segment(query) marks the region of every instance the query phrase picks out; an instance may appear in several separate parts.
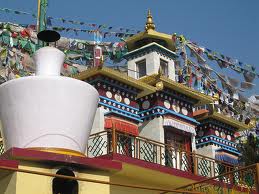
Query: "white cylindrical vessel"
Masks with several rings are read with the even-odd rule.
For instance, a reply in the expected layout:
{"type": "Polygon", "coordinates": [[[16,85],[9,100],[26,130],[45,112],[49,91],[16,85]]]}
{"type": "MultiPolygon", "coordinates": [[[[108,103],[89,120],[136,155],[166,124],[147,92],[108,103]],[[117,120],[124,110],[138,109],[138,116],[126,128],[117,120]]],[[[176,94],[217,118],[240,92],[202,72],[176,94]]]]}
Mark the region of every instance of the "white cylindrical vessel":
{"type": "Polygon", "coordinates": [[[60,74],[62,64],[63,65],[65,54],[61,51],[53,47],[43,47],[37,51],[33,57],[37,64],[36,67],[36,75],[45,76],[49,76],[47,75],[54,76],[59,76],[60,74]]]}
{"type": "Polygon", "coordinates": [[[48,149],[60,149],[71,150],[77,152],[84,153],[86,148],[88,139],[97,107],[98,101],[98,93],[95,88],[85,82],[71,78],[58,76],[64,59],[64,54],[57,49],[53,48],[44,56],[45,47],[36,52],[36,60],[41,62],[36,62],[37,68],[37,76],[24,77],[12,80],[0,85],[0,119],[2,123],[6,149],[13,147],[25,148],[48,149]],[[55,67],[47,67],[51,62],[55,67]]]}

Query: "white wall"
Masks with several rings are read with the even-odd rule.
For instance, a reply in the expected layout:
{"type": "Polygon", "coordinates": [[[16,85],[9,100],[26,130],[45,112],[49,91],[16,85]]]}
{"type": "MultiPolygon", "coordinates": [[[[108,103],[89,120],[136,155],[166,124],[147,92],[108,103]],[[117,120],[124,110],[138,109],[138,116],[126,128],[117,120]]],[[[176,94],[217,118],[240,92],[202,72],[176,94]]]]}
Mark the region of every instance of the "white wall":
{"type": "Polygon", "coordinates": [[[137,79],[137,70],[136,63],[144,59],[146,60],[146,67],[147,75],[157,74],[159,69],[160,63],[160,59],[164,59],[163,60],[168,62],[168,77],[173,80],[175,81],[175,66],[174,61],[170,58],[163,55],[155,51],[153,51],[143,56],[138,57],[133,59],[128,60],[127,64],[128,66],[128,76],[132,77],[136,79],[137,79]],[[133,71],[130,70],[135,70],[133,71]]]}
{"type": "Polygon", "coordinates": [[[164,134],[163,121],[163,117],[161,116],[159,117],[157,117],[151,120],[145,121],[142,124],[139,128],[139,135],[143,137],[164,143],[164,134]]]}
{"type": "Polygon", "coordinates": [[[219,148],[220,147],[218,147],[214,145],[207,145],[201,148],[198,148],[196,151],[197,154],[200,154],[211,158],[215,158],[215,150],[219,148]]]}
{"type": "Polygon", "coordinates": [[[104,117],[105,110],[101,107],[98,107],[95,115],[93,124],[91,132],[91,134],[97,133],[103,131],[104,131],[105,118],[104,117]]]}
{"type": "MultiPolygon", "coordinates": [[[[98,146],[95,145],[97,139],[94,138],[95,136],[92,137],[90,134],[90,136],[88,140],[88,147],[86,148],[85,155],[89,157],[96,157],[100,155],[104,155],[109,153],[108,152],[107,147],[102,143],[106,142],[107,144],[108,140],[107,137],[107,133],[104,133],[100,134],[100,139],[97,141],[100,141],[100,146],[103,146],[99,149],[98,150],[98,146]]],[[[95,115],[93,124],[91,132],[92,135],[93,134],[104,131],[105,120],[104,113],[107,112],[103,107],[98,107],[95,115]]]]}

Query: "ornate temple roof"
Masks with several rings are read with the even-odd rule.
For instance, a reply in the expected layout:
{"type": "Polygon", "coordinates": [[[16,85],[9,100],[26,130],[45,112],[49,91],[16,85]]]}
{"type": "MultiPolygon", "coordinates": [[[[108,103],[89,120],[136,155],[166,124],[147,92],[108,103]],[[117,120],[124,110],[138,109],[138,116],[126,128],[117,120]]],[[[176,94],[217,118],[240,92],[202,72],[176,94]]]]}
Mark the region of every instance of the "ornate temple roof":
{"type": "Polygon", "coordinates": [[[84,80],[95,75],[104,75],[119,81],[123,83],[134,87],[142,91],[142,92],[139,93],[138,97],[141,97],[155,92],[156,91],[155,87],[149,85],[145,83],[130,77],[122,73],[107,67],[95,67],[84,71],[78,74],[73,76],[75,78],[80,80],[84,80]]]}
{"type": "Polygon", "coordinates": [[[126,59],[130,59],[132,56],[137,55],[141,55],[143,53],[147,52],[149,50],[153,50],[151,51],[155,50],[164,54],[164,53],[169,57],[173,58],[174,59],[178,57],[178,55],[174,52],[170,50],[155,42],[151,42],[153,43],[150,43],[139,48],[126,53],[123,57],[126,59]]]}
{"type": "Polygon", "coordinates": [[[213,119],[214,119],[221,122],[229,125],[233,127],[238,129],[239,130],[245,130],[250,128],[250,126],[233,118],[217,112],[215,111],[214,111],[210,113],[203,114],[203,116],[197,117],[195,118],[199,121],[202,121],[210,118],[213,119]]]}
{"type": "Polygon", "coordinates": [[[155,42],[159,44],[172,51],[176,51],[175,44],[172,40],[172,36],[168,34],[163,33],[155,31],[155,26],[150,10],[148,12],[147,21],[145,27],[145,31],[139,33],[125,40],[129,51],[139,48],[150,43],[155,42]]]}
{"type": "Polygon", "coordinates": [[[162,90],[164,86],[165,86],[180,93],[185,94],[185,95],[194,99],[198,101],[196,104],[196,105],[200,105],[212,103],[215,100],[212,97],[201,93],[195,90],[180,83],[174,81],[164,76],[157,74],[152,74],[154,75],[146,76],[145,76],[139,79],[142,82],[146,83],[150,85],[155,85],[157,89],[158,90],[162,90]]]}

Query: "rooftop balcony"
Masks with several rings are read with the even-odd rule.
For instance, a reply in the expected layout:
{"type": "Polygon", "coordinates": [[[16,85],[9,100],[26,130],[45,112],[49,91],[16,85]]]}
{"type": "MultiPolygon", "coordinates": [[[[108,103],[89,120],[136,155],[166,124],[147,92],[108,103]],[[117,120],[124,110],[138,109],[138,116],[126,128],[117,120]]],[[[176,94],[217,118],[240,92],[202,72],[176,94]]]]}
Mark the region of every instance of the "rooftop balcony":
{"type": "Polygon", "coordinates": [[[169,144],[171,145],[166,144],[142,137],[138,136],[134,136],[119,132],[115,131],[104,131],[99,133],[93,134],[89,138],[87,154],[88,157],[99,157],[105,155],[114,154],[118,154],[144,161],[187,172],[195,175],[207,177],[213,177],[218,175],[222,173],[229,172],[237,167],[222,161],[217,160],[192,152],[187,152],[184,148],[185,146],[177,143],[169,144]]]}
{"type": "MultiPolygon", "coordinates": [[[[156,165],[167,170],[167,172],[171,170],[173,175],[180,177],[185,174],[191,175],[188,177],[197,177],[196,181],[184,182],[178,187],[173,188],[177,190],[183,190],[195,193],[254,193],[258,193],[259,189],[259,164],[255,164],[247,167],[234,166],[230,164],[211,158],[191,152],[185,151],[183,145],[177,143],[168,145],[163,143],[154,141],[143,137],[130,135],[113,130],[109,131],[104,131],[91,135],[89,139],[89,143],[87,151],[87,156],[91,158],[105,158],[112,155],[118,155],[131,160],[132,162],[134,160],[136,165],[140,161],[145,162],[144,166],[150,166],[156,170],[156,165]]],[[[0,156],[4,151],[2,139],[0,139],[0,156]]]]}
{"type": "Polygon", "coordinates": [[[191,184],[186,185],[177,189],[182,189],[195,192],[193,191],[204,193],[242,193],[242,191],[246,190],[247,192],[245,193],[255,194],[259,193],[258,174],[259,176],[259,163],[252,165],[234,170],[233,171],[221,174],[215,177],[210,178],[191,184]]]}
{"type": "Polygon", "coordinates": [[[213,193],[217,187],[220,188],[227,188],[241,191],[242,189],[248,191],[255,190],[258,180],[256,175],[255,166],[252,166],[248,168],[241,168],[240,166],[236,166],[208,157],[184,150],[184,146],[176,143],[169,145],[139,136],[134,136],[112,130],[113,131],[104,131],[91,135],[89,139],[87,153],[87,157],[103,157],[115,154],[129,158],[132,160],[141,161],[145,161],[147,165],[152,164],[168,169],[176,170],[192,176],[200,177],[203,180],[178,188],[180,189],[184,188],[190,191],[198,191],[206,193],[213,193]],[[211,192],[213,187],[214,191],[211,192]]]}

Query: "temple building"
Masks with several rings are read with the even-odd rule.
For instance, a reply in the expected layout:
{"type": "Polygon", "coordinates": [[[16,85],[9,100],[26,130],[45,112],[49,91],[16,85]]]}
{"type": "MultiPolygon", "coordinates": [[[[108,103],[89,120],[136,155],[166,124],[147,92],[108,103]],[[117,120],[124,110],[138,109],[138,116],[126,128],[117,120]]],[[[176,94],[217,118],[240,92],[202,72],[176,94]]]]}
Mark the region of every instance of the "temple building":
{"type": "Polygon", "coordinates": [[[239,153],[234,142],[236,132],[249,128],[246,124],[233,118],[225,116],[213,106],[218,100],[216,95],[207,95],[181,83],[177,69],[178,56],[175,43],[171,35],[163,33],[157,31],[150,11],[148,11],[147,19],[144,30],[125,40],[128,51],[123,57],[126,61],[127,71],[121,72],[102,64],[100,54],[97,62],[91,67],[71,77],[60,76],[60,70],[64,60],[64,54],[56,48],[50,47],[44,47],[36,51],[37,66],[36,75],[12,80],[0,85],[0,114],[2,123],[0,143],[0,193],[7,194],[22,194],[27,193],[50,194],[83,194],[102,193],[106,194],[149,193],[233,193],[242,194],[259,192],[258,165],[243,169],[239,165],[237,160],[239,153]],[[11,98],[9,93],[12,88],[19,100],[11,98]],[[48,89],[48,95],[43,94],[48,89]],[[252,180],[248,185],[247,179],[252,180]]]}
{"type": "Polygon", "coordinates": [[[87,82],[91,84],[98,90],[100,97],[99,106],[93,128],[92,133],[99,132],[111,128],[112,121],[116,123],[120,122],[124,123],[125,128],[122,132],[128,133],[130,135],[139,135],[162,143],[179,145],[184,150],[189,151],[196,150],[195,139],[196,132],[195,129],[198,123],[193,117],[193,105],[207,104],[213,102],[213,98],[207,96],[179,83],[175,82],[175,76],[174,61],[177,57],[175,53],[175,49],[169,35],[161,33],[155,31],[155,26],[149,11],[144,32],[137,34],[125,41],[130,51],[124,57],[127,59],[128,69],[127,75],[115,71],[106,67],[100,67],[92,68],[77,75],[76,78],[87,82]]]}
{"type": "Polygon", "coordinates": [[[202,108],[194,112],[195,117],[200,123],[197,128],[196,145],[197,149],[197,153],[203,154],[213,158],[237,165],[238,163],[238,159],[239,153],[235,139],[239,130],[244,130],[248,129],[248,125],[236,120],[229,115],[229,116],[224,115],[211,105],[202,108]]]}

